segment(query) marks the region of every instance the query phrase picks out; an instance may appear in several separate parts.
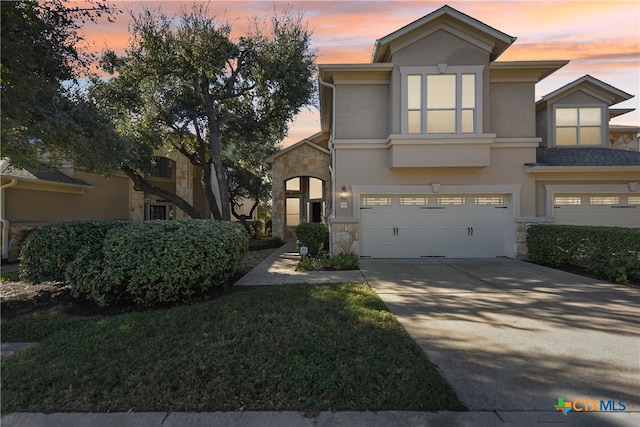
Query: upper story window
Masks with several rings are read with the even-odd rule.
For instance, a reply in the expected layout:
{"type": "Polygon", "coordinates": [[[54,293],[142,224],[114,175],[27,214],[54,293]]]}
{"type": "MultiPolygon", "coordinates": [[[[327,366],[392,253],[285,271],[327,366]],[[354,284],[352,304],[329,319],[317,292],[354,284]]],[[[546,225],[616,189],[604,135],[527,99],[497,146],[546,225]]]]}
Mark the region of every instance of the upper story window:
{"type": "Polygon", "coordinates": [[[166,178],[171,179],[173,176],[173,167],[174,161],[170,159],[165,157],[160,157],[158,156],[154,158],[155,165],[147,174],[148,177],[161,178],[166,178]]]}
{"type": "Polygon", "coordinates": [[[602,145],[602,108],[598,107],[555,107],[555,146],[602,145]]]}
{"type": "Polygon", "coordinates": [[[402,119],[402,129],[404,134],[471,134],[480,132],[481,114],[480,106],[481,94],[481,77],[482,67],[453,66],[449,67],[441,63],[438,67],[401,67],[401,74],[403,82],[402,102],[403,106],[402,119]]]}

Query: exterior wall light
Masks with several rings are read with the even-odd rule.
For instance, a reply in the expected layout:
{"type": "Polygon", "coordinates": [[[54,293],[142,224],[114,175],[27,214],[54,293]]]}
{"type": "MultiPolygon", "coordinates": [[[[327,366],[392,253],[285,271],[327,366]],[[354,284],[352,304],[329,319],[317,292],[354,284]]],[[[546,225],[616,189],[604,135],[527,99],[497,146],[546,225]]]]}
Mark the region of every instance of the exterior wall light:
{"type": "Polygon", "coordinates": [[[346,200],[347,196],[347,191],[346,186],[343,185],[341,189],[340,196],[341,200],[346,200]]]}

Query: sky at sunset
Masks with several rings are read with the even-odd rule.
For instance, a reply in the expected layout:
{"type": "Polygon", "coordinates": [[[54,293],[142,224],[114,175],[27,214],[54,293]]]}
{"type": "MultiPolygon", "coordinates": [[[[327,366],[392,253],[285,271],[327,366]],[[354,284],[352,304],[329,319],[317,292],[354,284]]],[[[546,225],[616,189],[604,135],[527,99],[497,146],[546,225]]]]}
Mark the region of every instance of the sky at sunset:
{"type": "MultiPolygon", "coordinates": [[[[290,4],[295,12],[301,10],[312,34],[313,47],[317,50],[319,64],[350,63],[368,63],[376,40],[414,21],[446,4],[518,39],[497,61],[538,60],[571,60],[569,64],[536,85],[536,99],[557,89],[586,73],[636,97],[614,107],[640,109],[640,0],[570,1],[477,1],[473,0],[441,2],[431,1],[324,1],[211,1],[208,8],[212,13],[229,21],[237,36],[246,28],[247,18],[253,16],[271,17],[274,9],[281,10],[290,4]]],[[[192,1],[118,1],[111,1],[124,12],[112,23],[87,24],[84,31],[91,50],[99,52],[107,48],[122,54],[128,43],[128,29],[131,13],[138,14],[143,8],[160,9],[168,16],[178,15],[182,7],[191,7],[192,1]]],[[[320,127],[318,112],[314,107],[299,115],[291,127],[285,146],[318,132],[320,127]]],[[[640,110],[613,119],[614,124],[640,126],[640,110]]]]}

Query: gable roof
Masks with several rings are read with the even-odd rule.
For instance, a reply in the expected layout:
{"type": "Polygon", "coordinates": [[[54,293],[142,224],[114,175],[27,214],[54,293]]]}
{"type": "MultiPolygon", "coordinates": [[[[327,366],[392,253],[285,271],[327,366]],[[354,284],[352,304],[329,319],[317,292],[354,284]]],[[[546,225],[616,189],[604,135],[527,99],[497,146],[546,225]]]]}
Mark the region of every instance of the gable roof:
{"type": "Polygon", "coordinates": [[[282,156],[305,145],[308,145],[328,155],[330,154],[330,151],[326,148],[322,146],[317,143],[318,141],[324,134],[323,132],[319,132],[292,145],[280,151],[266,159],[266,163],[270,164],[274,162],[277,158],[282,156]]]}
{"type": "Polygon", "coordinates": [[[544,108],[550,103],[558,99],[577,91],[582,91],[603,100],[610,105],[614,105],[627,100],[633,98],[634,96],[616,88],[589,75],[586,75],[542,97],[536,104],[536,110],[539,111],[544,108]]]}
{"type": "Polygon", "coordinates": [[[629,151],[604,148],[556,147],[552,148],[542,147],[538,147],[536,153],[536,162],[535,166],[640,166],[640,152],[629,151]]]}
{"type": "Polygon", "coordinates": [[[400,40],[406,39],[429,28],[443,21],[447,21],[457,23],[477,34],[482,35],[489,39],[492,43],[490,58],[492,62],[505,51],[516,39],[465,14],[447,5],[445,5],[431,13],[375,41],[371,62],[385,62],[389,60],[389,52],[391,44],[400,40]]]}

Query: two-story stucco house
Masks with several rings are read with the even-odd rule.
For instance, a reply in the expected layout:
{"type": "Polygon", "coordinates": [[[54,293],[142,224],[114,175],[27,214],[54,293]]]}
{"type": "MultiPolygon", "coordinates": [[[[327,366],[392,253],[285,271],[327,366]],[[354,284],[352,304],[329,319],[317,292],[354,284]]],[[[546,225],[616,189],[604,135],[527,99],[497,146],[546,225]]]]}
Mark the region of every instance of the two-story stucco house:
{"type": "Polygon", "coordinates": [[[640,227],[640,157],[637,134],[640,129],[609,127],[609,118],[630,111],[609,108],[633,96],[587,75],[535,101],[535,84],[564,66],[569,61],[498,61],[499,57],[516,39],[450,7],[446,6],[376,41],[370,63],[319,65],[321,132],[286,149],[271,158],[274,191],[273,232],[277,237],[293,237],[295,226],[303,221],[326,222],[329,226],[332,253],[352,252],[364,257],[397,258],[441,257],[477,258],[526,256],[526,224],[540,222],[640,227]]]}

